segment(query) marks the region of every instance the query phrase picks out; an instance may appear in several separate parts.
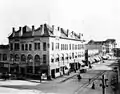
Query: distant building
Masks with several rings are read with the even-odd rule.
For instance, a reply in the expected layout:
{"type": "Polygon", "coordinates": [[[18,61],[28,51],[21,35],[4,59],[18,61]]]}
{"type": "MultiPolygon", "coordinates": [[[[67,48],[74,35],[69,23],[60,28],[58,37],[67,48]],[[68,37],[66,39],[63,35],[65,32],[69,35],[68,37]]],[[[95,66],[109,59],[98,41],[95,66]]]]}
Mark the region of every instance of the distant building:
{"type": "Polygon", "coordinates": [[[98,57],[96,58],[104,56],[105,59],[106,58],[108,57],[105,57],[106,54],[109,54],[113,55],[113,52],[112,48],[113,50],[116,46],[116,40],[114,39],[108,39],[104,41],[98,41],[90,40],[85,46],[86,50],[88,50],[88,57],[93,59],[92,60],[91,62],[94,62],[93,58],[95,58],[98,57]]]}
{"type": "Polygon", "coordinates": [[[31,29],[29,26],[19,27],[19,30],[16,31],[14,27],[12,34],[7,38],[9,38],[10,54],[10,71],[16,71],[23,74],[32,75],[37,75],[40,73],[38,72],[46,73],[48,77],[49,76],[50,76],[54,78],[58,76],[63,75],[68,72],[69,69],[75,69],[75,70],[79,69],[80,65],[80,64],[84,58],[85,47],[84,46],[84,40],[81,40],[82,34],[77,34],[73,31],[71,32],[68,30],[64,30],[64,29],[59,27],[55,28],[54,25],[51,28],[49,25],[45,24],[41,25],[39,25],[41,26],[35,29],[33,25],[31,29]]]}
{"type": "MultiPolygon", "coordinates": [[[[9,63],[9,45],[0,45],[0,68],[3,67],[7,68],[8,70],[9,65],[8,67],[9,63]]],[[[2,71],[1,68],[0,71],[2,71]]]]}
{"type": "Polygon", "coordinates": [[[99,53],[106,54],[107,53],[112,54],[113,53],[112,49],[116,48],[116,40],[114,39],[108,39],[104,41],[95,41],[91,40],[87,43],[89,44],[86,44],[86,49],[90,50],[94,50],[92,51],[96,50],[97,52],[97,49],[99,53]]]}
{"type": "Polygon", "coordinates": [[[113,54],[114,54],[113,50],[112,49],[116,48],[116,46],[117,44],[115,39],[108,39],[105,41],[106,53],[113,54]]]}

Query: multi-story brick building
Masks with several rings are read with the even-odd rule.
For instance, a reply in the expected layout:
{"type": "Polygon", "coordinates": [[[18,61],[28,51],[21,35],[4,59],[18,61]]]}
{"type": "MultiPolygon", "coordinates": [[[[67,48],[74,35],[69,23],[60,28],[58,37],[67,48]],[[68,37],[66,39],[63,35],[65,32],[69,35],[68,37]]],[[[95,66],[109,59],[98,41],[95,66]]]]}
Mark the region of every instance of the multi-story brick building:
{"type": "Polygon", "coordinates": [[[50,27],[49,25],[45,24],[41,25],[39,25],[41,26],[35,29],[33,25],[31,29],[29,26],[19,27],[19,30],[16,31],[14,27],[12,34],[7,38],[9,38],[10,52],[10,71],[18,71],[19,73],[26,74],[39,74],[39,72],[45,73],[48,75],[46,76],[57,77],[61,75],[64,75],[69,69],[73,69],[77,70],[80,66],[80,64],[84,58],[84,42],[85,41],[81,40],[82,34],[77,34],[73,31],[71,32],[68,30],[64,30],[64,29],[59,27],[55,28],[54,26],[50,27]]]}
{"type": "Polygon", "coordinates": [[[9,63],[9,45],[0,45],[0,71],[3,72],[4,70],[5,68],[7,72],[8,71],[9,63]]]}

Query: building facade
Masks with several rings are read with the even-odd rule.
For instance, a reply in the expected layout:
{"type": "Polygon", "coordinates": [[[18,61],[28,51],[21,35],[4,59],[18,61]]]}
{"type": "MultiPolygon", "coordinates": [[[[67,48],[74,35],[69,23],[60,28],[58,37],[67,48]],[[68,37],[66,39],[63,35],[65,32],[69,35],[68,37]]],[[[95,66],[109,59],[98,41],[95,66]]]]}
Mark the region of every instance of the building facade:
{"type": "Polygon", "coordinates": [[[106,53],[113,54],[114,54],[113,50],[112,49],[116,48],[116,46],[117,44],[115,39],[107,39],[105,42],[106,49],[106,53]]]}
{"type": "Polygon", "coordinates": [[[113,55],[114,53],[112,49],[114,49],[116,46],[116,40],[114,39],[108,39],[104,41],[95,41],[91,40],[84,46],[86,46],[86,50],[88,50],[88,54],[89,60],[92,62],[96,62],[92,59],[94,58],[98,58],[99,56],[99,58],[103,57],[104,59],[107,58],[108,58],[108,54],[111,55],[109,54],[113,55]],[[91,59],[93,60],[90,60],[91,59]]]}
{"type": "Polygon", "coordinates": [[[44,72],[47,76],[51,76],[53,78],[63,75],[67,73],[69,69],[75,69],[75,70],[79,69],[80,65],[80,64],[84,58],[85,47],[84,46],[84,40],[81,40],[82,34],[76,34],[74,31],[70,32],[69,30],[64,30],[64,29],[59,27],[55,28],[55,26],[50,26],[46,24],[42,24],[44,25],[40,25],[40,27],[36,28],[33,25],[32,28],[28,27],[29,26],[19,27],[19,30],[16,31],[14,27],[12,34],[8,37],[9,39],[10,52],[9,50],[10,58],[10,71],[12,72],[16,72],[16,71],[22,74],[37,75],[42,72],[43,74],[44,72]]]}
{"type": "Polygon", "coordinates": [[[0,45],[0,71],[3,72],[5,67],[5,70],[6,68],[8,72],[9,62],[9,45],[0,45]]]}

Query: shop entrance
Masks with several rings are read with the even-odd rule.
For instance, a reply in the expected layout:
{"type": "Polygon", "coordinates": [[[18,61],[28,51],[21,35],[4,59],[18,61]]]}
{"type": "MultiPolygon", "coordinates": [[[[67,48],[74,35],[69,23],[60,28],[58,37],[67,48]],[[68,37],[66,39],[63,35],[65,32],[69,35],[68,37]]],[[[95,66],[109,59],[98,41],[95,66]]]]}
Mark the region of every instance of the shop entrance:
{"type": "Polygon", "coordinates": [[[55,69],[52,69],[51,72],[51,77],[54,78],[55,78],[55,69]]]}

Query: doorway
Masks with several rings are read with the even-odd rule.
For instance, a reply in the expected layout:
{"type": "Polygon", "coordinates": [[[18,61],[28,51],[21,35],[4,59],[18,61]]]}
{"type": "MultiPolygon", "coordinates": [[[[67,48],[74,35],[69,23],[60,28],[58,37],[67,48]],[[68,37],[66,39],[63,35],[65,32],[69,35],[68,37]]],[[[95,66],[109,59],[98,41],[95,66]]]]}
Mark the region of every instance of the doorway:
{"type": "Polygon", "coordinates": [[[51,77],[54,78],[55,78],[55,69],[52,69],[51,72],[51,77]]]}

